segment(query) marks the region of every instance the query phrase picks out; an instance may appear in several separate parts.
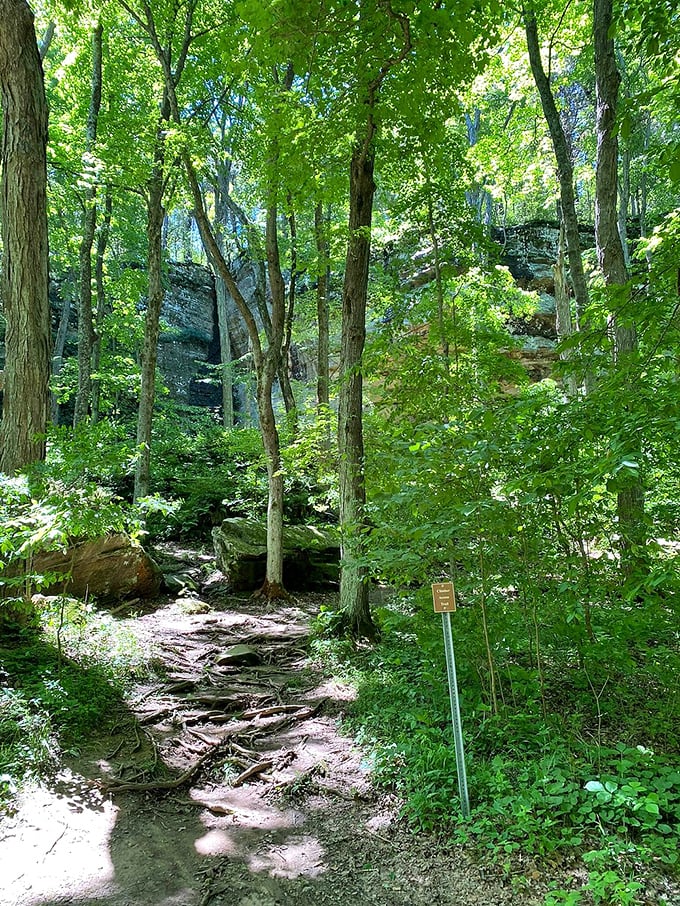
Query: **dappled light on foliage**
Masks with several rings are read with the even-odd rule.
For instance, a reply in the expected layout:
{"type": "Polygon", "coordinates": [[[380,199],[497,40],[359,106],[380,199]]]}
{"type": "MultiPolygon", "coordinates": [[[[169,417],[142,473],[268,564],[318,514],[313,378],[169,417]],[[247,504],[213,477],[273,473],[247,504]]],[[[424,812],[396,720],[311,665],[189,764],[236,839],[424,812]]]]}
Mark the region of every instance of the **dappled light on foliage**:
{"type": "Polygon", "coordinates": [[[680,901],[680,458],[679,105],[678,10],[671,2],[540,3],[295,0],[77,3],[0,0],[1,195],[0,342],[0,833],[11,905],[266,906],[518,903],[535,906],[667,906],[680,901]],[[432,611],[431,583],[453,582],[458,609],[451,614],[472,814],[462,818],[440,620],[432,611]]]}

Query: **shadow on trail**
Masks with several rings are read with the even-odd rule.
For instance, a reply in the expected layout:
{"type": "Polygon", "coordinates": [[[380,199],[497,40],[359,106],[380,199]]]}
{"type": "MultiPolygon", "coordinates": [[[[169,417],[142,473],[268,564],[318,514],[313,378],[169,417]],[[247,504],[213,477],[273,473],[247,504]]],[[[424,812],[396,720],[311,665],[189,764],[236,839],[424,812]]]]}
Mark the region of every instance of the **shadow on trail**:
{"type": "Polygon", "coordinates": [[[2,651],[6,681],[49,712],[67,752],[62,768],[23,795],[18,814],[3,821],[0,872],[1,906],[192,906],[256,895],[255,903],[272,903],[270,885],[313,881],[329,870],[316,822],[317,806],[310,810],[299,804],[311,793],[322,803],[326,798],[315,778],[328,779],[334,758],[345,771],[347,740],[338,743],[336,719],[319,713],[321,703],[338,712],[332,693],[302,667],[309,614],[293,606],[279,610],[230,598],[226,609],[195,613],[185,603],[149,609],[129,621],[144,642],[151,635],[165,659],[162,679],[157,676],[135,690],[133,711],[102,670],[59,657],[53,646],[39,637],[22,647],[2,651]],[[133,783],[180,776],[186,765],[210,751],[210,744],[231,732],[241,744],[210,759],[185,785],[170,791],[140,790],[109,796],[105,790],[114,777],[133,783]],[[253,668],[220,666],[219,655],[238,643],[256,648],[259,662],[253,668]],[[233,787],[236,774],[263,761],[267,768],[233,787]],[[238,698],[239,713],[229,713],[232,698],[238,698]],[[206,716],[195,716],[197,700],[206,716]]]}
{"type": "MultiPolygon", "coordinates": [[[[339,730],[339,719],[354,695],[348,684],[321,676],[306,664],[304,647],[310,619],[324,600],[310,595],[280,608],[243,599],[210,600],[207,610],[197,612],[178,600],[128,621],[141,641],[153,639],[164,673],[136,687],[128,705],[114,696],[106,725],[59,774],[26,797],[19,814],[0,825],[6,836],[0,848],[1,906],[332,906],[375,906],[486,903],[495,906],[511,902],[494,891],[488,900],[478,898],[485,883],[457,856],[440,852],[436,871],[432,869],[431,843],[413,838],[395,821],[394,804],[376,802],[363,756],[339,730]],[[158,778],[177,778],[198,765],[185,784],[167,791],[152,788],[158,778]],[[109,796],[101,789],[115,777],[141,786],[109,796]],[[232,663],[231,654],[242,648],[255,649],[255,663],[232,663]]],[[[513,904],[542,901],[515,897],[513,904]]]]}

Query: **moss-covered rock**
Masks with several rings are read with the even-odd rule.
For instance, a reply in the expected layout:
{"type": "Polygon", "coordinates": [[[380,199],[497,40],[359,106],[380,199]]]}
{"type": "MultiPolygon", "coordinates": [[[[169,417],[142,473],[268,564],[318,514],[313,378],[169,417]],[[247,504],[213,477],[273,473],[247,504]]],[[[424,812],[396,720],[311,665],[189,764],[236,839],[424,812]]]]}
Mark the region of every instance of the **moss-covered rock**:
{"type": "MultiPolygon", "coordinates": [[[[308,525],[284,526],[284,557],[283,580],[286,588],[297,589],[316,587],[337,583],[339,576],[340,543],[337,530],[308,525]]],[[[243,518],[230,518],[214,529],[212,535],[218,566],[225,576],[231,588],[235,590],[255,590],[264,583],[266,564],[266,524],[243,518]]]]}

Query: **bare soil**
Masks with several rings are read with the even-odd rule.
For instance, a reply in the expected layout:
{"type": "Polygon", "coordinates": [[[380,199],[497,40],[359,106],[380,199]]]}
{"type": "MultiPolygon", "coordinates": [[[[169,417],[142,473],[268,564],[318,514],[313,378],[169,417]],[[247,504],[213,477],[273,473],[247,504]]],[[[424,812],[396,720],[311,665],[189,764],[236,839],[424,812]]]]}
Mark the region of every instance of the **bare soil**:
{"type": "MultiPolygon", "coordinates": [[[[5,906],[304,906],[363,906],[458,904],[464,906],[542,903],[548,886],[542,874],[526,865],[517,875],[477,864],[465,853],[433,838],[412,835],[398,818],[399,802],[373,789],[367,757],[340,729],[341,719],[353,697],[353,688],[324,676],[309,663],[305,648],[310,623],[324,597],[309,594],[277,604],[226,595],[218,582],[208,580],[202,590],[160,600],[141,614],[120,617],[143,645],[152,646],[160,679],[138,685],[129,696],[128,706],[49,781],[26,791],[15,814],[0,821],[0,905],[5,906]],[[240,663],[230,663],[230,648],[243,644],[254,650],[231,652],[240,663]]],[[[186,570],[198,576],[198,564],[189,552],[175,552],[186,570]]]]}

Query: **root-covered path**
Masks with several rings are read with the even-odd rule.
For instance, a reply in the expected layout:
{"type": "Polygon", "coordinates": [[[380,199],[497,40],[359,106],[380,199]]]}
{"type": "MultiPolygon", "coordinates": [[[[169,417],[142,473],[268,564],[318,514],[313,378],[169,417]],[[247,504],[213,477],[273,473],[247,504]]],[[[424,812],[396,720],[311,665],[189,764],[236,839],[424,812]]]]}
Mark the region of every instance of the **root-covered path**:
{"type": "Polygon", "coordinates": [[[132,633],[154,652],[155,681],[138,685],[110,729],[82,745],[84,750],[50,781],[26,791],[15,814],[0,821],[0,903],[4,906],[301,906],[391,906],[395,904],[481,906],[542,903],[544,890],[516,889],[509,879],[474,865],[460,853],[431,838],[415,837],[397,821],[398,803],[373,790],[367,758],[338,728],[343,713],[354,694],[351,687],[319,674],[307,661],[306,642],[311,617],[318,611],[319,596],[305,596],[280,605],[227,596],[217,586],[205,594],[162,601],[151,613],[123,618],[132,633]]]}

